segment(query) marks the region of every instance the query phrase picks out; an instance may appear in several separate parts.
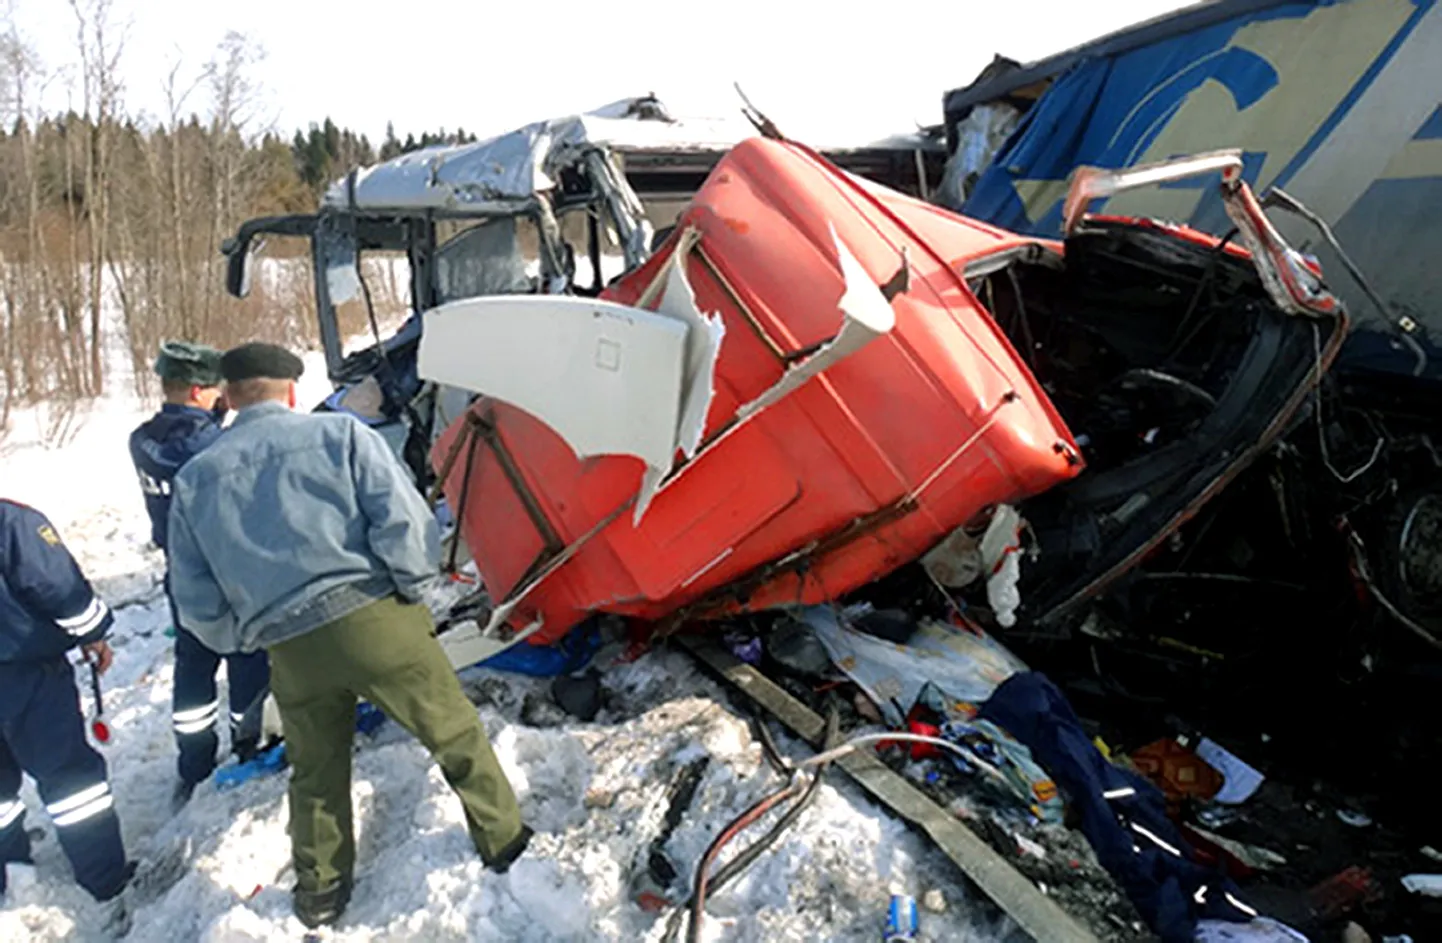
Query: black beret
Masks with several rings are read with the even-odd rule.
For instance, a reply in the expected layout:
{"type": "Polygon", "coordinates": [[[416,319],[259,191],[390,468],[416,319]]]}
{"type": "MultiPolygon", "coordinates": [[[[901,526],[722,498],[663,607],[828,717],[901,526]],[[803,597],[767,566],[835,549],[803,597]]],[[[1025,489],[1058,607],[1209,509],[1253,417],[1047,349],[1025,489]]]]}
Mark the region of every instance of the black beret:
{"type": "Polygon", "coordinates": [[[155,373],[165,381],[184,383],[200,386],[218,386],[222,380],[221,367],[222,355],[220,351],[208,346],[181,341],[167,341],[161,345],[154,366],[155,373]]]}
{"type": "Polygon", "coordinates": [[[227,383],[259,378],[289,380],[293,381],[300,378],[304,369],[302,360],[294,354],[279,346],[262,342],[250,342],[231,349],[224,354],[220,363],[221,371],[227,383]]]}

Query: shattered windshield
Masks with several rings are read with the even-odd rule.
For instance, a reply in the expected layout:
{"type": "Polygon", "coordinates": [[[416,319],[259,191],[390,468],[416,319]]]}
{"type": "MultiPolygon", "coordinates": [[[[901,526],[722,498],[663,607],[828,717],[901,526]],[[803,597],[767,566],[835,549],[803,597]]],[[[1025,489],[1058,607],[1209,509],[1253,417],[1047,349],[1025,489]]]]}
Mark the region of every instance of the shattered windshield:
{"type": "Polygon", "coordinates": [[[529,293],[532,288],[515,216],[492,219],[461,232],[449,240],[437,251],[436,262],[437,299],[439,303],[483,295],[529,293]]]}

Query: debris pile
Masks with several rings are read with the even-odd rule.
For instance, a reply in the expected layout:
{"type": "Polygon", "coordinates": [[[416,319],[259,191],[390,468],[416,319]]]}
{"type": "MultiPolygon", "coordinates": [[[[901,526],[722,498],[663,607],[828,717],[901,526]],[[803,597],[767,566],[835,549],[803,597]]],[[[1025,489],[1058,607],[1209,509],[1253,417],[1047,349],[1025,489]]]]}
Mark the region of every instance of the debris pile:
{"type": "Polygon", "coordinates": [[[731,624],[724,638],[733,655],[756,666],[813,709],[839,709],[844,737],[875,736],[877,755],[984,840],[992,849],[1101,939],[1325,941],[1351,921],[1390,929],[1418,912],[1404,896],[1436,894],[1436,876],[1400,872],[1407,838],[1349,810],[1346,801],[1300,798],[1294,788],[1263,773],[1232,751],[1172,720],[1176,733],[1149,740],[1150,722],[1102,722],[1078,716],[1060,687],[1045,675],[1030,669],[993,635],[954,611],[922,566],[913,566],[834,605],[805,607],[731,624]],[[951,743],[951,747],[885,738],[888,730],[951,743]],[[895,601],[908,596],[927,600],[901,609],[895,601]],[[1370,865],[1339,867],[1351,854],[1370,865]]]}

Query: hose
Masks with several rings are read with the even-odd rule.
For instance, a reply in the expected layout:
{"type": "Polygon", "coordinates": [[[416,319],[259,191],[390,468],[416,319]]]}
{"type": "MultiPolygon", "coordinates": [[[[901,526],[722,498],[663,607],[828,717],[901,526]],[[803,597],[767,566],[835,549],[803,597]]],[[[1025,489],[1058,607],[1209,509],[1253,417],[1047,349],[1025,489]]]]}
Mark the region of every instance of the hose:
{"type": "Polygon", "coordinates": [[[1004,778],[1002,773],[950,741],[938,737],[902,732],[886,732],[859,735],[840,745],[817,754],[797,764],[792,775],[804,769],[816,769],[804,791],[796,777],[780,789],[762,798],[730,822],[709,845],[697,868],[691,897],[684,906],[672,914],[662,939],[666,941],[674,940],[683,915],[690,911],[687,943],[699,943],[707,896],[733,879],[765,852],[795,820],[814,797],[825,770],[829,764],[866,744],[881,741],[900,741],[925,743],[948,749],[975,765],[1000,778],[1004,778]],[[712,876],[708,877],[710,867],[723,847],[779,804],[799,794],[800,798],[763,837],[740,853],[712,876]]]}
{"type": "MultiPolygon", "coordinates": [[[[813,801],[823,778],[819,770],[812,778],[799,799],[791,805],[766,834],[738,854],[719,869],[707,882],[707,898],[722,889],[771,847],[813,801]]],[[[673,911],[662,939],[666,943],[676,939],[685,916],[692,913],[697,899],[693,893],[680,908],[673,911]]],[[[696,925],[696,919],[693,913],[692,926],[696,925]]]]}
{"type": "MultiPolygon", "coordinates": [[[[708,894],[722,889],[770,848],[812,802],[817,794],[827,763],[820,764],[799,797],[760,839],[748,846],[708,879],[707,871],[722,847],[778,804],[800,791],[795,769],[783,758],[763,717],[759,713],[755,716],[765,752],[774,754],[773,765],[791,780],[781,789],[765,797],[728,824],[710,845],[697,868],[691,895],[683,905],[672,912],[662,937],[663,943],[672,943],[678,936],[682,920],[690,913],[688,941],[698,941],[708,894]]],[[[839,714],[834,705],[829,710],[824,736],[824,744],[834,743],[839,729],[839,714]]]]}
{"type": "Polygon", "coordinates": [[[722,848],[743,830],[753,824],[778,804],[801,793],[800,781],[794,779],[783,788],[764,797],[731,822],[711,843],[697,868],[691,903],[691,919],[687,937],[688,943],[699,943],[709,882],[708,875],[709,868],[722,848]]]}
{"type": "Polygon", "coordinates": [[[956,744],[944,738],[904,732],[883,732],[860,735],[849,740],[836,747],[815,755],[799,763],[796,769],[804,769],[827,764],[852,752],[860,746],[879,741],[903,741],[929,744],[947,749],[961,757],[969,763],[976,764],[998,776],[1002,775],[999,771],[983,762],[979,762],[974,755],[964,750],[956,744]]]}
{"type": "Polygon", "coordinates": [[[783,776],[790,776],[792,771],[788,763],[781,754],[772,733],[759,712],[752,714],[759,739],[763,750],[763,754],[768,762],[777,773],[783,776]]]}

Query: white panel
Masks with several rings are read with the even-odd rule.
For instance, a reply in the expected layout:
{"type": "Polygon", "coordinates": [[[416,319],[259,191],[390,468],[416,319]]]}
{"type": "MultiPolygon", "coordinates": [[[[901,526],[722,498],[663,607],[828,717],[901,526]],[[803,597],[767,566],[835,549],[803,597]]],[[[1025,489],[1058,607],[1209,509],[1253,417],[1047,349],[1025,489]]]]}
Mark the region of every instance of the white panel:
{"type": "Polygon", "coordinates": [[[495,397],[538,417],[565,439],[579,457],[610,454],[634,455],[654,468],[670,469],[676,449],[687,326],[668,316],[603,301],[561,296],[492,296],[460,300],[426,311],[417,365],[422,378],[495,397]]]}
{"type": "MultiPolygon", "coordinates": [[[[685,263],[700,236],[698,229],[687,228],[666,264],[661,300],[656,309],[658,313],[670,316],[687,325],[688,333],[679,421],[676,437],[678,446],[687,459],[693,458],[704,436],[704,428],[714,390],[714,373],[725,332],[724,323],[718,313],[704,314],[697,308],[694,292],[686,275],[685,263]]],[[[664,467],[649,467],[644,476],[633,513],[633,523],[637,527],[672,467],[669,463],[664,467]]]]}

